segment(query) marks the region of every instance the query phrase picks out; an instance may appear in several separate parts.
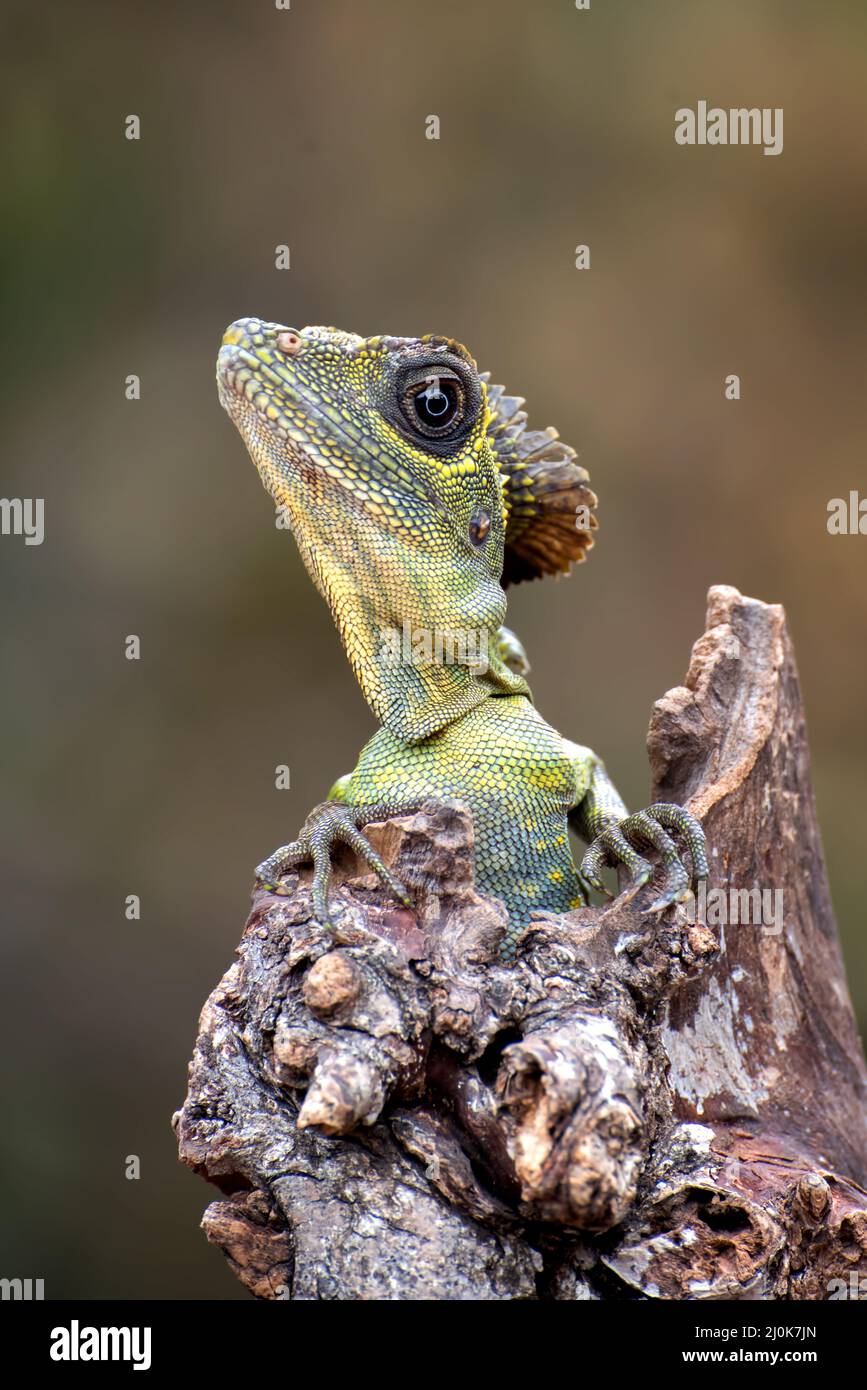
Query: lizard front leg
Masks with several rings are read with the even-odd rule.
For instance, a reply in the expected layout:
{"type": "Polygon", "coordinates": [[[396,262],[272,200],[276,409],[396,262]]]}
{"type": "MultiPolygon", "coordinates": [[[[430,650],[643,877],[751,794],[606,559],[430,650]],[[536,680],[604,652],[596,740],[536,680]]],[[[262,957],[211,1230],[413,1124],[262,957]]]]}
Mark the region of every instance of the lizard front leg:
{"type": "Polygon", "coordinates": [[[343,777],[332,790],[332,798],[314,808],[308,816],[296,840],[278,849],[256,868],[256,877],[261,886],[277,891],[277,880],[293,867],[305,862],[313,861],[312,904],[315,918],[323,925],[330,925],[327,897],[331,868],[331,856],[334,846],[340,842],[350,845],[404,905],[411,908],[412,902],[405,887],[392,875],[359,827],[418,810],[420,804],[386,803],[363,805],[348,804],[343,798],[343,788],[349,777],[343,777]]]}
{"type": "Polygon", "coordinates": [[[494,652],[508,669],[521,676],[525,676],[530,672],[531,668],[524,646],[515,633],[509,627],[501,626],[492,637],[494,652]]]}
{"type": "Polygon", "coordinates": [[[705,834],[697,819],[682,807],[669,803],[656,803],[642,811],[630,814],[608,776],[603,763],[591,750],[569,745],[575,761],[582,793],[569,814],[570,823],[589,846],[581,864],[580,875],[592,887],[610,896],[600,876],[603,867],[623,864],[630,876],[625,895],[627,901],[653,876],[653,864],[636,848],[649,846],[658,852],[664,872],[661,894],[644,910],[655,913],[682,899],[708,875],[705,834]],[[677,843],[667,831],[673,831],[685,841],[691,857],[691,875],[685,867],[677,843]]]}

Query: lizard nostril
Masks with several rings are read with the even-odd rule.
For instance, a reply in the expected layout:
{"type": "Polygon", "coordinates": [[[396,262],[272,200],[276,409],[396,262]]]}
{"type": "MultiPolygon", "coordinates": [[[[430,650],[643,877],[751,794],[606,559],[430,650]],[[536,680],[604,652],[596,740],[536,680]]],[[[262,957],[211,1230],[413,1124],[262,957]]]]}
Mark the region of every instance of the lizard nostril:
{"type": "Polygon", "coordinates": [[[277,347],[283,352],[290,356],[296,355],[301,348],[302,342],[300,335],[293,330],[288,330],[281,333],[277,336],[276,343],[277,347]]]}

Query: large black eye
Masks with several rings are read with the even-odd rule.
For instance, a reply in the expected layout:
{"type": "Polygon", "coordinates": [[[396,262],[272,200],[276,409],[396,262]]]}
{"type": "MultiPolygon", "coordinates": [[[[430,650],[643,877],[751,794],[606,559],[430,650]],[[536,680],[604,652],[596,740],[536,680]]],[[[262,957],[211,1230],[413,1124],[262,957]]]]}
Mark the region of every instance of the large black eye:
{"type": "Polygon", "coordinates": [[[405,392],[402,403],[405,416],[412,426],[427,437],[439,437],[451,433],[463,418],[465,409],[465,397],[462,383],[455,375],[432,374],[410,385],[405,392]]]}

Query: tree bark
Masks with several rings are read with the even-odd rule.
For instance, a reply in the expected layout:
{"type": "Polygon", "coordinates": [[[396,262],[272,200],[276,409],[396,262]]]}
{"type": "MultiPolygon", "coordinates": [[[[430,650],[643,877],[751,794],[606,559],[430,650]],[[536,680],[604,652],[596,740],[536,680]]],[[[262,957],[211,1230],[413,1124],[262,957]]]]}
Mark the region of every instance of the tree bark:
{"type": "Polygon", "coordinates": [[[783,611],[719,586],[710,591],[706,633],[696,642],[685,683],[655,705],[648,738],[654,800],[681,802],[703,820],[712,856],[707,896],[654,917],[641,909],[654,892],[561,916],[542,914],[523,935],[514,965],[499,961],[503,907],[474,889],[472,819],[459,803],[436,804],[367,832],[384,859],[414,892],[416,912],[399,909],[348,849],[335,865],[331,931],[312,921],[308,869],[288,876],[281,894],[257,891],[237,958],[203,1008],[184,1108],[174,1117],[182,1161],[222,1189],[202,1223],[247,1288],[259,1298],[408,1300],[838,1298],[867,1268],[867,1080],[834,925],[810,779],[808,749],[798,678],[783,611]]]}

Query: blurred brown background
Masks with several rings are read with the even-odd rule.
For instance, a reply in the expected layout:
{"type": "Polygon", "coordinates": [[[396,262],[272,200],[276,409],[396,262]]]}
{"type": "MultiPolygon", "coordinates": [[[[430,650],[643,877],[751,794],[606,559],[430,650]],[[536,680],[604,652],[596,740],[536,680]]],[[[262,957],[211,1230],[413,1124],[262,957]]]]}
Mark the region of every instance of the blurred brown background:
{"type": "Polygon", "coordinates": [[[5,5],[2,178],[4,495],[46,498],[46,543],[0,540],[3,611],[3,1165],[2,1276],[45,1277],[47,1297],[241,1297],[241,1291],[196,1227],[209,1191],[177,1164],[169,1116],[182,1097],[199,1006],[229,962],[246,914],[252,866],[287,837],[354,758],[373,727],[334,632],[216,397],[212,366],[223,326],[243,314],[372,332],[452,334],[579,449],[600,496],[601,535],[589,563],[569,581],[516,591],[509,617],[530,648],[535,699],[550,722],[603,754],[631,805],[647,801],[644,739],[651,701],[682,678],[713,581],[786,605],[805,687],[820,815],[854,997],[867,1020],[867,855],[864,847],[867,537],[828,537],[827,500],[867,486],[864,425],[867,208],[867,12],[860,3],[597,1],[583,14],[569,1],[292,0],[291,10],[221,1],[123,6],[95,3],[5,5]],[[673,137],[675,108],[698,103],[785,108],[785,150],[775,159],[754,148],[678,148],[673,137]],[[292,791],[274,791],[273,768],[290,763],[292,791]],[[142,401],[124,401],[126,374],[141,374],[142,401]],[[123,659],[127,633],[142,636],[141,662],[123,659]],[[591,244],[592,270],[574,270],[574,247],[591,244]],[[724,400],[723,379],[741,374],[741,402],[724,400]],[[274,246],[291,245],[292,270],[274,269],[274,246]],[[142,117],[142,141],[124,139],[126,114],[142,117]],[[128,893],[142,896],[142,921],[124,919],[128,893]],[[141,1180],[125,1180],[127,1154],[141,1155],[141,1180]],[[443,123],[438,144],[423,138],[429,113],[443,123]]]}

